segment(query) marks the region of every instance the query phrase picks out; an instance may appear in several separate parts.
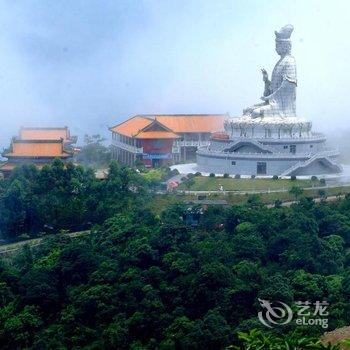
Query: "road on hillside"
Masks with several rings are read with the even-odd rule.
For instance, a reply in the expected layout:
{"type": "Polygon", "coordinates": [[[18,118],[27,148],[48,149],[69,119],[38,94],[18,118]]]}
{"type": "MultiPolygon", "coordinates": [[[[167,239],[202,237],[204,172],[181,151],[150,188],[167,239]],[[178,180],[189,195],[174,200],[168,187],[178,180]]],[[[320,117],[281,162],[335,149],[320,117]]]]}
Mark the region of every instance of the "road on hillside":
{"type": "MultiPolygon", "coordinates": [[[[23,248],[23,246],[27,245],[30,247],[34,247],[39,245],[42,244],[43,240],[45,237],[41,238],[38,238],[26,240],[8,244],[0,245],[0,255],[3,255],[10,254],[22,248],[23,248]]],[[[72,238],[78,237],[90,234],[90,230],[84,230],[86,231],[81,231],[69,233],[64,234],[72,238]]]]}

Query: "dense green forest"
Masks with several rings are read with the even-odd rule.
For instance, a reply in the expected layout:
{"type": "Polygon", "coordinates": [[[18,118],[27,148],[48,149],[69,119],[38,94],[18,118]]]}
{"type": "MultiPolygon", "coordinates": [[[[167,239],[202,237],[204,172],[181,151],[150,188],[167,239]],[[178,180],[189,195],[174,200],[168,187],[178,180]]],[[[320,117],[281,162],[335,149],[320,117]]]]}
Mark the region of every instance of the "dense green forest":
{"type": "Polygon", "coordinates": [[[329,304],[329,329],[350,325],[350,196],[337,202],[316,204],[307,198],[290,207],[267,208],[256,198],[245,204],[226,208],[210,207],[201,214],[198,226],[188,226],[186,218],[191,213],[183,203],[166,207],[159,216],[148,208],[152,198],[147,181],[135,171],[112,162],[107,180],[97,181],[90,170],[56,162],[40,171],[30,166],[19,167],[9,180],[0,182],[0,226],[2,237],[12,239],[24,234],[55,233],[46,237],[41,245],[31,249],[27,247],[13,256],[2,258],[0,266],[0,343],[3,349],[27,348],[34,349],[194,349],[322,349],[311,337],[317,338],[326,330],[315,327],[297,327],[292,323],[269,330],[260,323],[257,316],[261,309],[258,299],[282,301],[290,305],[295,301],[312,301],[327,300],[329,304]],[[74,238],[59,233],[61,229],[78,230],[92,227],[90,235],[74,238]]]}
{"type": "Polygon", "coordinates": [[[92,169],[86,169],[81,166],[75,166],[71,163],[65,164],[57,158],[52,165],[47,165],[40,171],[33,165],[26,165],[16,168],[10,178],[4,181],[0,181],[0,233],[3,238],[12,239],[17,239],[19,235],[33,235],[57,232],[62,229],[71,230],[78,230],[86,228],[96,223],[102,223],[108,218],[119,212],[135,205],[142,206],[147,199],[147,182],[132,169],[125,167],[121,167],[114,161],[110,165],[108,178],[104,181],[97,180],[92,169]]]}

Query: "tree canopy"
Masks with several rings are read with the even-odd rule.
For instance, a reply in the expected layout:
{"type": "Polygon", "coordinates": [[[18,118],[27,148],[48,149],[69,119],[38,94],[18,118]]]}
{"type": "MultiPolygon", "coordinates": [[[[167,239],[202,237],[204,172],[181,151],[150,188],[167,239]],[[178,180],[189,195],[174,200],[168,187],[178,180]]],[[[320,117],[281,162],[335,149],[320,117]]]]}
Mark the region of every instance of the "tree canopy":
{"type": "Polygon", "coordinates": [[[257,314],[261,309],[258,299],[281,301],[291,305],[298,300],[314,302],[325,300],[329,302],[329,330],[349,325],[350,267],[350,196],[336,202],[315,204],[312,200],[304,199],[290,207],[267,208],[256,199],[244,205],[237,205],[226,208],[211,207],[201,212],[198,226],[192,226],[184,220],[188,208],[181,204],[165,207],[160,216],[147,208],[151,199],[144,177],[130,169],[112,162],[107,180],[97,181],[89,170],[56,161],[40,171],[29,165],[18,169],[1,185],[0,216],[1,233],[7,237],[44,230],[59,232],[60,228],[77,229],[93,225],[90,235],[75,238],[59,234],[47,236],[41,245],[31,249],[27,247],[10,259],[0,259],[0,342],[4,349],[28,348],[33,349],[222,349],[227,348],[278,349],[270,344],[287,344],[291,349],[300,339],[299,348],[322,349],[322,345],[315,340],[325,330],[317,327],[299,327],[293,323],[284,328],[278,327],[274,333],[258,322],[257,314]]]}

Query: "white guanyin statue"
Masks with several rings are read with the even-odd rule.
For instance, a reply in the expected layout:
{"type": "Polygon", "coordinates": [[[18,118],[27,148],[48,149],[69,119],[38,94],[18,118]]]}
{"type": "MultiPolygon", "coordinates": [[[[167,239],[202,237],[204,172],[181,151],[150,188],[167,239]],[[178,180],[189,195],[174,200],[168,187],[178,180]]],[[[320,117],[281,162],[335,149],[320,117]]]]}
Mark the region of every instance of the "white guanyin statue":
{"type": "Polygon", "coordinates": [[[249,116],[253,118],[268,116],[269,117],[296,117],[296,90],[297,82],[295,58],[291,54],[291,42],[290,37],[293,30],[293,25],[286,25],[280,29],[280,31],[275,31],[276,52],[280,55],[280,59],[276,64],[273,70],[271,80],[269,80],[267,71],[262,68],[263,80],[265,84],[265,89],[262,97],[263,103],[256,104],[251,107],[247,108],[243,111],[244,116],[249,116]]]}

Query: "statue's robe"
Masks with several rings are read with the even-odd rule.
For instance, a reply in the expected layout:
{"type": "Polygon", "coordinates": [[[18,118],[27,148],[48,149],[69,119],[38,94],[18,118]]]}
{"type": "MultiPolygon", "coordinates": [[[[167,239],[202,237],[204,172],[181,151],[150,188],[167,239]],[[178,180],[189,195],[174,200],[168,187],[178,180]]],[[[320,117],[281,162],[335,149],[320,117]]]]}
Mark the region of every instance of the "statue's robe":
{"type": "Polygon", "coordinates": [[[272,98],[269,102],[272,106],[271,112],[276,112],[282,116],[296,116],[296,87],[297,83],[296,64],[294,57],[290,55],[286,55],[277,62],[272,73],[270,88],[270,92],[271,94],[275,93],[272,98]]]}
{"type": "Polygon", "coordinates": [[[290,55],[286,55],[277,62],[274,68],[269,86],[264,93],[265,97],[272,95],[266,102],[255,105],[245,110],[243,114],[249,114],[253,117],[273,116],[286,117],[296,117],[296,87],[297,83],[296,64],[294,57],[290,55]]]}

